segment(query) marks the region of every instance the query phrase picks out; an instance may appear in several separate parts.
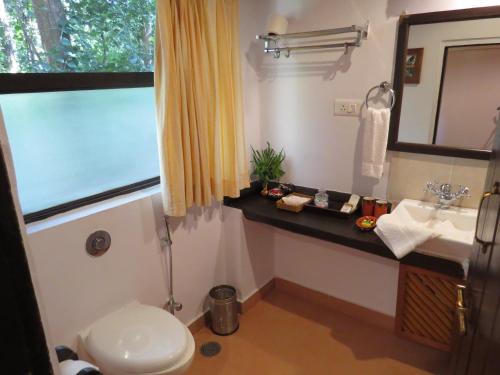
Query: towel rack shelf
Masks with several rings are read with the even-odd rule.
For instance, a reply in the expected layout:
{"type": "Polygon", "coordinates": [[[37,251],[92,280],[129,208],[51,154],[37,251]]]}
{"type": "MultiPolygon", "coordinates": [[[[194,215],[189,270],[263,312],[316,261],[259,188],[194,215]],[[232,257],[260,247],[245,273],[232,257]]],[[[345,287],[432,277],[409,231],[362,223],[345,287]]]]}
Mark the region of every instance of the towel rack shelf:
{"type": "Polygon", "coordinates": [[[346,54],[349,47],[359,47],[362,45],[362,41],[367,39],[369,31],[369,21],[364,26],[350,25],[352,26],[329,29],[282,34],[273,34],[257,35],[256,40],[264,40],[264,53],[272,53],[275,58],[279,58],[284,51],[285,56],[289,57],[292,51],[307,50],[333,49],[338,48],[344,48],[346,54]],[[343,34],[347,34],[348,33],[356,33],[356,36],[352,40],[344,42],[320,44],[286,46],[282,47],[278,44],[283,40],[315,38],[343,34]]]}

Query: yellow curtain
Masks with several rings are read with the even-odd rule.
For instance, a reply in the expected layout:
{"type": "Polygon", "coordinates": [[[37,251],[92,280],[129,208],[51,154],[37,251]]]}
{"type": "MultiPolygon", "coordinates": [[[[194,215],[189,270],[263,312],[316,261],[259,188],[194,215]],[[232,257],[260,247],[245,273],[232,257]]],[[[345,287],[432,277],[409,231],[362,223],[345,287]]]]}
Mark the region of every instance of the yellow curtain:
{"type": "Polygon", "coordinates": [[[184,216],[191,205],[209,206],[213,198],[220,201],[225,196],[238,197],[240,189],[249,186],[249,178],[243,124],[239,38],[239,0],[157,0],[155,68],[155,88],[159,145],[164,209],[168,216],[184,216]]]}

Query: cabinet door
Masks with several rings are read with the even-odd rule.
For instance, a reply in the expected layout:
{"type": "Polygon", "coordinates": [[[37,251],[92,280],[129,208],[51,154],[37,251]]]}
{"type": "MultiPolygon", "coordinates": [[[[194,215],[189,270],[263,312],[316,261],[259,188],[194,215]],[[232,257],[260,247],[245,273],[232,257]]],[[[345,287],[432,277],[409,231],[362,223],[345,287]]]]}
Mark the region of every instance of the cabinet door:
{"type": "Polygon", "coordinates": [[[396,333],[405,338],[445,351],[450,351],[452,346],[455,322],[456,287],[462,280],[408,265],[401,264],[399,274],[398,296],[396,318],[396,333]]]}

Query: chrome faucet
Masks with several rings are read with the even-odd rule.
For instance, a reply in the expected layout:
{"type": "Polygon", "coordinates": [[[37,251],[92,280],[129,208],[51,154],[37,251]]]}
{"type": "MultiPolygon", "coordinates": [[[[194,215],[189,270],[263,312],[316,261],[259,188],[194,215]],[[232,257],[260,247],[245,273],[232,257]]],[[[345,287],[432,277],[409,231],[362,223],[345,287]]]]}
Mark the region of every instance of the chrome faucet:
{"type": "Polygon", "coordinates": [[[437,206],[442,209],[448,209],[454,201],[464,197],[466,198],[470,197],[470,189],[459,184],[459,190],[455,192],[452,192],[452,185],[447,183],[443,184],[439,184],[435,182],[427,182],[424,192],[429,192],[433,194],[438,198],[438,202],[437,206]]]}

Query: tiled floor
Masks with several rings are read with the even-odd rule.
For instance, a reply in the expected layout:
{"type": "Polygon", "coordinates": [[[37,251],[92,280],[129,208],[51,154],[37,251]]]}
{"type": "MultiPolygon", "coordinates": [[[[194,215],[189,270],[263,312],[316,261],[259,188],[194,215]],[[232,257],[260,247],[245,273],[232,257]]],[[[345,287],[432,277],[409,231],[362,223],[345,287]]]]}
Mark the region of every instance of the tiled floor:
{"type": "Polygon", "coordinates": [[[431,374],[445,374],[448,358],[447,354],[397,338],[394,334],[373,326],[359,322],[347,316],[309,304],[305,304],[295,298],[281,292],[273,291],[265,300],[261,301],[240,319],[240,330],[233,335],[225,337],[215,336],[206,327],[196,334],[197,352],[189,375],[204,374],[251,375],[331,375],[358,374],[362,375],[431,374]],[[210,358],[202,357],[198,351],[200,344],[214,339],[222,345],[222,351],[218,356],[210,358]]]}

